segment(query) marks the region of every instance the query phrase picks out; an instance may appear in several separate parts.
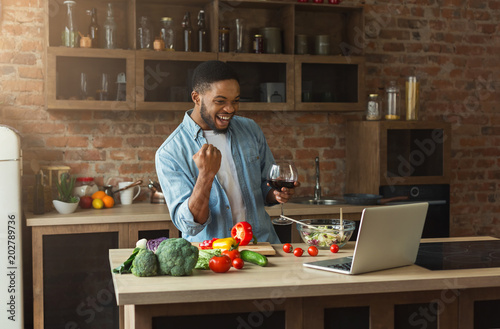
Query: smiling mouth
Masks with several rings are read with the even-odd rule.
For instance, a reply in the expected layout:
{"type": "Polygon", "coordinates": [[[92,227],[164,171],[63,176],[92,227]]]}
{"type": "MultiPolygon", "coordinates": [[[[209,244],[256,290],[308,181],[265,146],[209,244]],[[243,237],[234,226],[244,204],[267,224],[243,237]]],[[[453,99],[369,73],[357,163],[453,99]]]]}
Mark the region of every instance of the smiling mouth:
{"type": "Polygon", "coordinates": [[[232,116],[233,115],[217,115],[217,118],[223,123],[227,124],[231,120],[232,116]]]}

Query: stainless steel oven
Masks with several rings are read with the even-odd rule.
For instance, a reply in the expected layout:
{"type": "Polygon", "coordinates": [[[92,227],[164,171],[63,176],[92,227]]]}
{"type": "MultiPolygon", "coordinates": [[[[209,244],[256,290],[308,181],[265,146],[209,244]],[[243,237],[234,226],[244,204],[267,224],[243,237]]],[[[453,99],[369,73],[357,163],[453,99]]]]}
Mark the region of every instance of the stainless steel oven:
{"type": "Polygon", "coordinates": [[[381,186],[379,192],[385,198],[397,196],[408,196],[409,200],[387,203],[390,204],[396,204],[420,202],[428,202],[429,206],[423,233],[422,238],[449,237],[450,233],[450,188],[448,184],[431,184],[429,185],[403,185],[381,186]]]}

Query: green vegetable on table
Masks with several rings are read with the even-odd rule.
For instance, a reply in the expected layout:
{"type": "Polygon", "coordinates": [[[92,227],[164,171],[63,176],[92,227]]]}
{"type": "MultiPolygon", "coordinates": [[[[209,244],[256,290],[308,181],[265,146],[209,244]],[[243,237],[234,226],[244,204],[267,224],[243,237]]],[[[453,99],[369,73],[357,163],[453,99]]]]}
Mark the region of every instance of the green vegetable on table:
{"type": "Polygon", "coordinates": [[[132,253],[126,261],[118,266],[111,271],[114,273],[122,274],[131,273],[131,270],[132,264],[136,256],[139,252],[140,251],[144,249],[139,248],[135,248],[132,253]]]}
{"type": "Polygon", "coordinates": [[[217,256],[221,256],[221,249],[203,249],[199,251],[199,255],[198,260],[195,267],[196,269],[209,270],[209,262],[212,257],[217,256]]]}
{"type": "Polygon", "coordinates": [[[156,255],[158,259],[160,267],[160,274],[165,275],[180,276],[191,275],[194,268],[198,260],[199,254],[199,250],[188,241],[182,238],[174,238],[172,239],[168,239],[161,242],[156,251],[156,255]]]}
{"type": "Polygon", "coordinates": [[[133,275],[140,277],[144,277],[155,276],[159,273],[159,267],[158,260],[154,252],[146,249],[141,249],[135,257],[132,263],[131,271],[133,275]]]}
{"type": "Polygon", "coordinates": [[[260,266],[264,267],[268,264],[268,260],[266,256],[253,251],[247,250],[241,250],[240,253],[241,259],[242,259],[246,262],[252,263],[260,266]]]}

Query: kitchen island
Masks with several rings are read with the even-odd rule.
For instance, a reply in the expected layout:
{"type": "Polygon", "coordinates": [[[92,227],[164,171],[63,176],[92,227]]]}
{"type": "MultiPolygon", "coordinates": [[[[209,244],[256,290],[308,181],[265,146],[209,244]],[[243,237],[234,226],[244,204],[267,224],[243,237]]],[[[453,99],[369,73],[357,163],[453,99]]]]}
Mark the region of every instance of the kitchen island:
{"type": "MultiPolygon", "coordinates": [[[[114,292],[110,274],[107,255],[108,249],[125,248],[132,248],[140,237],[152,238],[161,236],[178,237],[179,233],[170,219],[168,208],[163,204],[136,203],[126,206],[120,205],[107,209],[79,209],[73,214],[63,215],[54,211],[41,215],[35,215],[26,211],[27,223],[32,232],[33,297],[34,329],[61,327],[70,328],[75,327],[106,329],[118,327],[118,309],[115,305],[114,292]],[[101,301],[97,305],[93,305],[94,300],[101,301]],[[91,263],[91,268],[85,263],[91,263]]],[[[359,220],[364,206],[338,205],[304,205],[288,203],[285,207],[285,214],[295,218],[326,218],[338,215],[342,207],[344,218],[359,220]]],[[[271,217],[277,217],[280,213],[279,206],[265,208],[271,217]]],[[[300,239],[296,230],[292,230],[291,242],[300,239]]]]}
{"type": "MultiPolygon", "coordinates": [[[[225,327],[242,328],[319,328],[330,327],[327,323],[336,323],[339,329],[342,316],[347,318],[350,309],[354,309],[357,318],[366,317],[366,328],[405,328],[398,323],[398,313],[406,313],[407,326],[414,328],[473,328],[474,301],[499,299],[500,291],[500,281],[499,268],[485,268],[479,269],[431,271],[415,265],[352,276],[304,268],[302,263],[313,260],[310,256],[295,257],[282,251],[280,245],[275,245],[277,255],[269,258],[269,265],[263,268],[247,263],[243,270],[231,269],[228,273],[218,274],[208,271],[195,270],[193,276],[181,277],[164,276],[147,278],[138,278],[132,275],[113,275],[117,304],[125,307],[125,329],[176,328],[181,323],[186,327],[192,327],[198,321],[204,321],[214,314],[220,315],[216,321],[229,318],[233,322],[225,327]],[[404,308],[409,305],[416,305],[414,312],[404,308]]],[[[130,255],[132,249],[118,249],[109,252],[111,267],[116,267],[130,255]]],[[[322,250],[315,260],[352,255],[354,243],[350,242],[337,254],[322,250]]],[[[485,240],[492,239],[485,237],[467,238],[426,239],[422,242],[485,240]]]]}

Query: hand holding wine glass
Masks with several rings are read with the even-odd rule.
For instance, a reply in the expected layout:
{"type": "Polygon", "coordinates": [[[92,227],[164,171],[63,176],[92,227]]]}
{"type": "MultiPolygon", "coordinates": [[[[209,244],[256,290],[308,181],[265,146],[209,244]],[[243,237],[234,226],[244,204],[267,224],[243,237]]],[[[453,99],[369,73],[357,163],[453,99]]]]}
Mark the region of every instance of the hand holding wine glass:
{"type": "MultiPolygon", "coordinates": [[[[298,179],[298,175],[297,170],[294,165],[291,161],[279,161],[272,165],[268,173],[267,178],[269,186],[270,186],[279,191],[284,191],[283,188],[288,189],[293,189],[298,179]]],[[[282,200],[277,200],[281,205],[281,216],[278,218],[273,220],[273,224],[284,225],[291,224],[291,222],[283,218],[283,204],[282,200]]]]}

